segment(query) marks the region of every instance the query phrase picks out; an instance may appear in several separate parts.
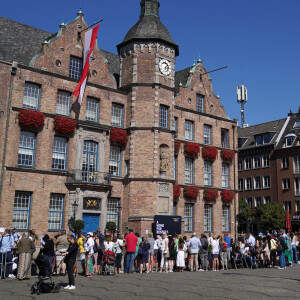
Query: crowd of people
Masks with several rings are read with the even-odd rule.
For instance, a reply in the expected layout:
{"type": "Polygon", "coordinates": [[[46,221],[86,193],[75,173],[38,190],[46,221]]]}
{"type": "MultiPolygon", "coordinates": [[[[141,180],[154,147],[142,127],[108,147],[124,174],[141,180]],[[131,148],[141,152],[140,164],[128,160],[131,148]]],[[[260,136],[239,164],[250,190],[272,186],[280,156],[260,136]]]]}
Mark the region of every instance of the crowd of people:
{"type": "Polygon", "coordinates": [[[215,236],[193,233],[190,238],[180,235],[171,236],[164,232],[154,238],[152,232],[143,237],[131,230],[125,235],[104,235],[99,229],[95,232],[82,233],[76,238],[72,231],[61,231],[51,238],[47,233],[39,239],[34,229],[25,232],[21,235],[15,230],[5,229],[0,238],[0,263],[2,268],[6,261],[8,272],[8,278],[14,278],[18,280],[31,279],[33,267],[33,255],[38,247],[41,247],[38,256],[48,263],[51,269],[42,276],[64,276],[68,274],[69,282],[65,289],[75,289],[74,275],[77,271],[76,263],[78,250],[82,269],[82,275],[88,277],[101,274],[103,269],[103,257],[108,253],[113,256],[114,274],[139,272],[140,273],[162,272],[167,273],[176,271],[180,272],[187,271],[216,271],[237,268],[237,261],[241,267],[255,268],[260,267],[277,267],[283,269],[298,262],[300,247],[300,239],[298,235],[292,232],[286,233],[285,230],[261,233],[255,238],[251,233],[239,235],[236,242],[227,234],[215,236]]]}

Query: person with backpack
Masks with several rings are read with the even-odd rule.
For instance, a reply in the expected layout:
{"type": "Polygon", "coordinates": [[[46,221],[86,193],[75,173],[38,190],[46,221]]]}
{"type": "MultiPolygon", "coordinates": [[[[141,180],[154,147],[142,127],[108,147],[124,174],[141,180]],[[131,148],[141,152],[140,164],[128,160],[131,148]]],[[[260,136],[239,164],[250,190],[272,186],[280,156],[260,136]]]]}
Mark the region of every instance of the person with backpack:
{"type": "Polygon", "coordinates": [[[14,274],[13,276],[12,263],[12,256],[11,251],[14,246],[14,240],[10,233],[8,229],[5,229],[3,236],[0,239],[0,263],[2,264],[1,267],[3,267],[5,260],[7,265],[8,263],[8,278],[15,278],[14,274]]]}
{"type": "Polygon", "coordinates": [[[201,234],[201,236],[200,241],[202,246],[201,246],[199,251],[200,255],[200,259],[202,268],[200,268],[200,271],[208,271],[208,242],[207,238],[205,234],[201,234]]]}
{"type": "Polygon", "coordinates": [[[222,270],[226,270],[228,269],[227,262],[227,244],[224,240],[223,237],[220,237],[219,241],[220,245],[220,256],[222,268],[222,270]]]}
{"type": "Polygon", "coordinates": [[[278,238],[277,245],[278,243],[277,251],[279,256],[280,264],[280,265],[279,269],[283,269],[286,268],[286,265],[284,249],[285,241],[284,237],[283,237],[281,232],[279,232],[278,234],[278,238]]]}

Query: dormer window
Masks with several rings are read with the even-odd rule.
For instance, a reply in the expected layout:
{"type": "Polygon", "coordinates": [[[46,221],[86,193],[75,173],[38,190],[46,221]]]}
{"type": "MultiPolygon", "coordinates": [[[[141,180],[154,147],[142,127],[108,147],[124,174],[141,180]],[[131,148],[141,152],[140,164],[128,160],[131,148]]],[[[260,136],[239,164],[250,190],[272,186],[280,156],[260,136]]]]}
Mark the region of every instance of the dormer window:
{"type": "Polygon", "coordinates": [[[287,134],[285,141],[285,147],[291,147],[293,145],[294,139],[294,135],[292,134],[288,135],[287,134]]]}
{"type": "Polygon", "coordinates": [[[300,128],[300,121],[296,121],[293,127],[294,128],[300,128]]]}
{"type": "Polygon", "coordinates": [[[264,134],[263,134],[255,136],[256,145],[261,145],[270,143],[270,134],[268,133],[264,134]]]}

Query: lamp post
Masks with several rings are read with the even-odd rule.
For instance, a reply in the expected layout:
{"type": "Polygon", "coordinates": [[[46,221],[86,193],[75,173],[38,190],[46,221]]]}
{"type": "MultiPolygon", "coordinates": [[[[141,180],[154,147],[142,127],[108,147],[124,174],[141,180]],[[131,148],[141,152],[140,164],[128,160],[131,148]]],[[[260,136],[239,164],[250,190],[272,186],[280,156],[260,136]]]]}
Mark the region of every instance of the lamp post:
{"type": "Polygon", "coordinates": [[[75,199],[72,205],[73,215],[73,227],[75,223],[76,213],[78,205],[77,200],[75,199]]]}

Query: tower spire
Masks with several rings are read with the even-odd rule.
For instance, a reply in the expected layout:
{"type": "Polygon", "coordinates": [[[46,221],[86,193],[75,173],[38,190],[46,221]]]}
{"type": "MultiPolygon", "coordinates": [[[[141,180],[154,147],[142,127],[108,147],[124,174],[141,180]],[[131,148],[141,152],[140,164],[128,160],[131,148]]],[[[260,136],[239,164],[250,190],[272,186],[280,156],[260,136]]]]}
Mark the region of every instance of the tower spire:
{"type": "Polygon", "coordinates": [[[160,5],[159,0],[141,0],[141,4],[140,2],[141,8],[141,14],[140,18],[147,15],[152,15],[158,17],[159,17],[159,9],[160,5]]]}

